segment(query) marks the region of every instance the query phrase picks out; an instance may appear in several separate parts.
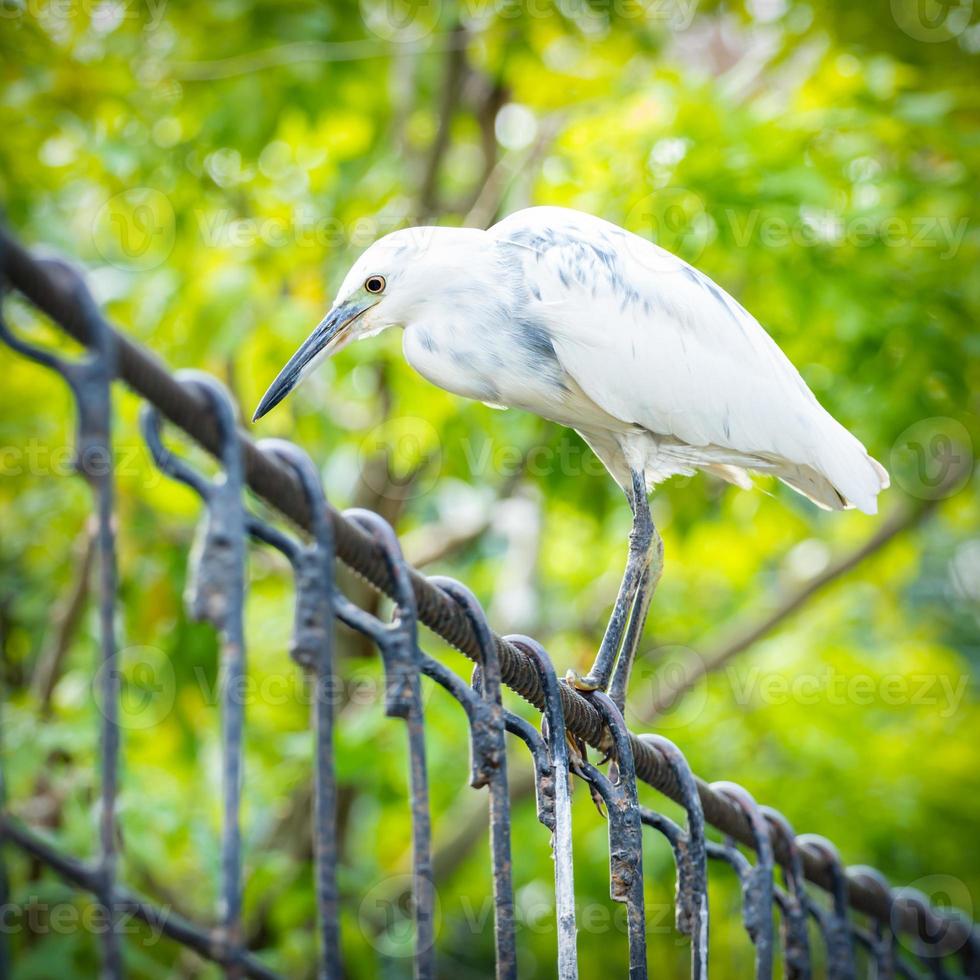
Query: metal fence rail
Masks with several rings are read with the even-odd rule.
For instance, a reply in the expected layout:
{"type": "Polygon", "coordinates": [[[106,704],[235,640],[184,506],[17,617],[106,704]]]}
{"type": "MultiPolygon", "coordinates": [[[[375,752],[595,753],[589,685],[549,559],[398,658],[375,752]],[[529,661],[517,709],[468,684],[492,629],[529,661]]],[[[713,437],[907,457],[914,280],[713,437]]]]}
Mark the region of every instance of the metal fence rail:
{"type": "Polygon", "coordinates": [[[3,799],[0,842],[18,847],[71,883],[92,893],[111,927],[103,931],[103,972],[108,978],[123,976],[120,917],[137,916],[224,969],[227,976],[276,976],[243,942],[239,811],[243,781],[243,705],[233,694],[246,670],[243,622],[245,554],[248,538],[283,552],[293,568],[297,596],[292,656],[313,681],[314,801],[314,867],[320,950],[319,976],[341,977],[332,702],[334,621],[339,620],[373,640],[385,666],[387,715],[404,720],[409,749],[413,866],[413,913],[416,927],[415,976],[435,977],[431,841],[421,685],[434,682],[461,706],[470,726],[471,785],[489,790],[497,977],[517,976],[506,744],[509,735],[526,745],[536,779],[537,817],[553,834],[559,977],[577,977],[569,778],[584,779],[609,812],[610,896],[627,907],[630,977],[647,977],[641,836],[644,827],[665,838],[676,863],[676,928],[691,939],[691,976],[708,977],[708,863],[728,864],[742,885],[744,927],[755,949],[756,977],[770,977],[778,950],[786,977],[807,978],[820,960],[831,978],[851,978],[866,964],[869,976],[980,976],[980,936],[971,921],[956,911],[935,909],[913,889],[892,889],[878,872],[866,867],[844,867],[830,841],[813,835],[795,836],[785,818],[733,783],[706,783],[693,775],[680,749],[661,736],[631,734],[615,705],[602,693],[582,694],[559,680],[545,651],[530,637],[493,634],[476,599],[458,581],[426,577],[406,564],[392,528],[373,512],[337,512],[326,500],[316,468],[298,448],[281,440],[255,444],[237,429],[232,402],[214,378],[194,372],[172,376],[155,357],[115,331],[100,314],[80,276],[64,262],[36,258],[0,231],[0,284],[15,289],[86,347],[86,357],[72,362],[26,343],[0,322],[0,341],[63,377],[74,394],[78,416],[77,469],[93,487],[98,533],[101,646],[100,850],[92,864],[65,854],[16,819],[3,799]],[[145,399],[141,428],[157,466],[201,495],[205,512],[189,590],[191,614],[212,623],[221,636],[223,789],[220,905],[215,929],[202,928],[119,886],[116,873],[119,673],[114,638],[116,586],[109,390],[117,377],[145,399]],[[385,623],[349,601],[333,582],[337,558],[394,601],[394,619],[385,623]],[[160,435],[165,419],[188,434],[220,461],[221,476],[209,479],[165,447],[160,435]],[[470,685],[423,652],[417,624],[425,624],[476,664],[470,685]],[[249,487],[306,534],[296,537],[255,517],[245,506],[249,487]],[[637,785],[646,783],[684,808],[685,827],[640,803],[637,785]],[[540,731],[503,707],[501,689],[506,686],[544,713],[540,731]],[[605,772],[590,763],[569,742],[598,747],[611,759],[605,772]],[[813,919],[824,950],[816,957],[807,924],[813,919]],[[706,839],[706,824],[722,832],[722,842],[706,839]],[[811,885],[830,896],[816,901],[811,885]]]}

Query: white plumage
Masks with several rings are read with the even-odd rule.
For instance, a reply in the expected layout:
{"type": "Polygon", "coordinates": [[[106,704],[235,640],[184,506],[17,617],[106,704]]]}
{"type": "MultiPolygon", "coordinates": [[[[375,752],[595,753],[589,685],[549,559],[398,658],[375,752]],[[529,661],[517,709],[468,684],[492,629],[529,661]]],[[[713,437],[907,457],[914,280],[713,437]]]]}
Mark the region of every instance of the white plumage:
{"type": "Polygon", "coordinates": [[[886,470],[817,401],[791,363],[753,317],[708,277],[659,247],[604,220],[568,209],[540,206],[517,212],[489,229],[410,228],[387,235],[369,248],[349,271],[331,310],[276,378],[257,409],[256,419],[276,405],[320,360],[353,340],[392,326],[402,327],[405,358],[429,381],[447,390],[495,405],[522,408],[578,430],[626,492],[635,516],[627,571],[595,666],[587,678],[572,677],[580,687],[606,687],[617,652],[623,647],[611,694],[622,705],[630,666],[660,567],[661,546],[650,518],[645,489],[675,474],[702,469],[742,486],[749,486],[748,469],[773,474],[826,509],[853,507],[874,514],[878,493],[889,484],[886,470]]]}
{"type": "Polygon", "coordinates": [[[487,233],[520,262],[526,280],[536,284],[529,311],[548,324],[560,365],[607,418],[575,423],[622,486],[629,485],[625,464],[633,452],[642,459],[649,483],[657,483],[671,475],[704,468],[744,487],[747,468],[772,473],[822,506],[835,509],[850,505],[874,514],[878,492],[888,485],[887,474],[860,442],[823,409],[791,363],[754,318],[726,292],[688,264],[655,245],[596,217],[560,208],[532,208],[506,218],[487,233]],[[610,432],[608,416],[622,423],[610,432]]]}

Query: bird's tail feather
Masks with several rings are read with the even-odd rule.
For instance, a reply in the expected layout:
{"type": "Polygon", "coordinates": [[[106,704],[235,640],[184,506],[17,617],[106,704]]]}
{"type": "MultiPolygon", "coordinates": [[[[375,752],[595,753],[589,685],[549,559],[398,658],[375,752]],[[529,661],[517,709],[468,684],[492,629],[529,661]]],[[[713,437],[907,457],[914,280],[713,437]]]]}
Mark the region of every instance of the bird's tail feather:
{"type": "Polygon", "coordinates": [[[831,510],[844,510],[853,506],[834,486],[831,482],[809,466],[788,465],[783,469],[774,470],[781,481],[806,497],[822,509],[831,510]]]}
{"type": "Polygon", "coordinates": [[[889,476],[883,466],[874,459],[854,440],[856,447],[860,447],[861,458],[852,453],[848,460],[834,460],[826,468],[830,476],[812,466],[785,463],[772,469],[780,480],[799,492],[821,507],[831,510],[839,510],[856,508],[867,514],[877,513],[877,494],[889,486],[889,476]]]}

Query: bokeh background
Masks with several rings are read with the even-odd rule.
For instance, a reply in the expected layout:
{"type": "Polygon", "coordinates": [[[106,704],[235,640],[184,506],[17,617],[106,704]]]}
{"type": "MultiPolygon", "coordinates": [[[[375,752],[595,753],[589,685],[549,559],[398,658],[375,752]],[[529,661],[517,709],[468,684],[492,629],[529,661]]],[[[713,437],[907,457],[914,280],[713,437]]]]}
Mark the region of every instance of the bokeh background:
{"type": "MultiPolygon", "coordinates": [[[[580,207],[654,239],[696,264],[741,300],[777,339],[820,399],[893,473],[878,516],[827,513],[763,478],[751,494],[705,478],[675,479],[655,493],[654,514],[666,542],[666,571],[652,607],[628,714],[631,727],[667,733],[706,779],[736,779],[804,830],[832,836],[848,863],[866,863],[972,913],[980,902],[977,664],[980,605],[980,510],[973,472],[980,378],[977,188],[980,24],[971,0],[753,0],[472,0],[188,3],[175,0],[4,0],[0,6],[0,202],[24,240],[77,258],[113,321],[173,366],[209,369],[231,387],[246,419],[269,381],[323,313],[351,260],[381,233],[418,222],[483,225],[532,202],[580,207]]],[[[575,434],[528,416],[465,402],[429,386],[405,366],[394,332],[345,351],[256,429],[296,440],[318,460],[333,503],[376,508],[397,525],[412,561],[468,582],[498,628],[537,634],[560,667],[589,665],[618,583],[630,516],[619,492],[575,434]]],[[[0,351],[0,646],[6,697],[3,740],[12,809],[76,854],[92,853],[95,836],[95,638],[86,486],[69,475],[73,424],[65,389],[43,371],[0,351]]],[[[203,923],[214,919],[219,823],[215,634],[187,619],[181,597],[198,500],[154,471],[138,436],[136,398],[116,392],[124,691],[123,881],[203,923]]],[[[273,554],[250,555],[245,836],[249,943],[289,977],[312,976],[315,950],[308,822],[310,779],[309,696],[287,654],[292,612],[290,575],[273,554]]],[[[343,634],[339,731],[344,951],[352,976],[408,977],[410,940],[400,896],[409,866],[404,727],[381,714],[377,657],[357,638],[343,634]]],[[[437,692],[426,702],[438,872],[440,974],[486,977],[492,952],[485,795],[468,790],[463,714],[437,692]]],[[[28,861],[11,854],[12,908],[3,911],[21,978],[91,977],[98,947],[89,929],[58,926],[52,911],[89,903],[28,861]]],[[[515,751],[515,873],[522,975],[549,977],[555,968],[549,835],[535,820],[525,758],[515,751]]],[[[582,976],[622,973],[627,957],[622,911],[608,900],[606,825],[579,786],[575,840],[582,976]]],[[[651,954],[658,976],[686,976],[687,947],[671,930],[672,865],[664,845],[649,838],[645,851],[651,954]]],[[[737,890],[722,869],[712,883],[712,955],[718,976],[748,976],[752,954],[739,922],[737,890]]],[[[142,929],[126,945],[133,976],[215,976],[194,956],[142,929]]],[[[9,304],[11,321],[37,337],[63,342],[24,307],[9,304]]],[[[468,664],[426,634],[425,648],[468,676],[468,664]]],[[[643,802],[677,813],[649,790],[643,802]]],[[[345,578],[359,602],[375,601],[345,578]]]]}

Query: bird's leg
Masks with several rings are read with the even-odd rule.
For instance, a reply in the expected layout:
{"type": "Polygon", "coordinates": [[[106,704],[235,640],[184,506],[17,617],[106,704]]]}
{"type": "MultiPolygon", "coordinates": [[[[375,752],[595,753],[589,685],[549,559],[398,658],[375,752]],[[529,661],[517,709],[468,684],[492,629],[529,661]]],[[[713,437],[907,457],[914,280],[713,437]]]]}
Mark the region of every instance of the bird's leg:
{"type": "Polygon", "coordinates": [[[651,600],[660,580],[663,569],[663,542],[655,526],[651,520],[652,538],[649,553],[649,563],[639,585],[626,633],[613,675],[609,693],[611,699],[621,712],[624,710],[630,675],[646,620],[651,600]]]}
{"type": "Polygon", "coordinates": [[[647,499],[644,475],[633,469],[630,502],[634,515],[627,563],[620,589],[595,662],[591,670],[583,678],[573,671],[569,671],[566,680],[580,690],[608,690],[617,653],[623,646],[623,654],[629,661],[617,674],[624,693],[633,655],[644,623],[650,590],[651,556],[656,544],[657,550],[662,550],[662,545],[654,527],[647,499]]]}

